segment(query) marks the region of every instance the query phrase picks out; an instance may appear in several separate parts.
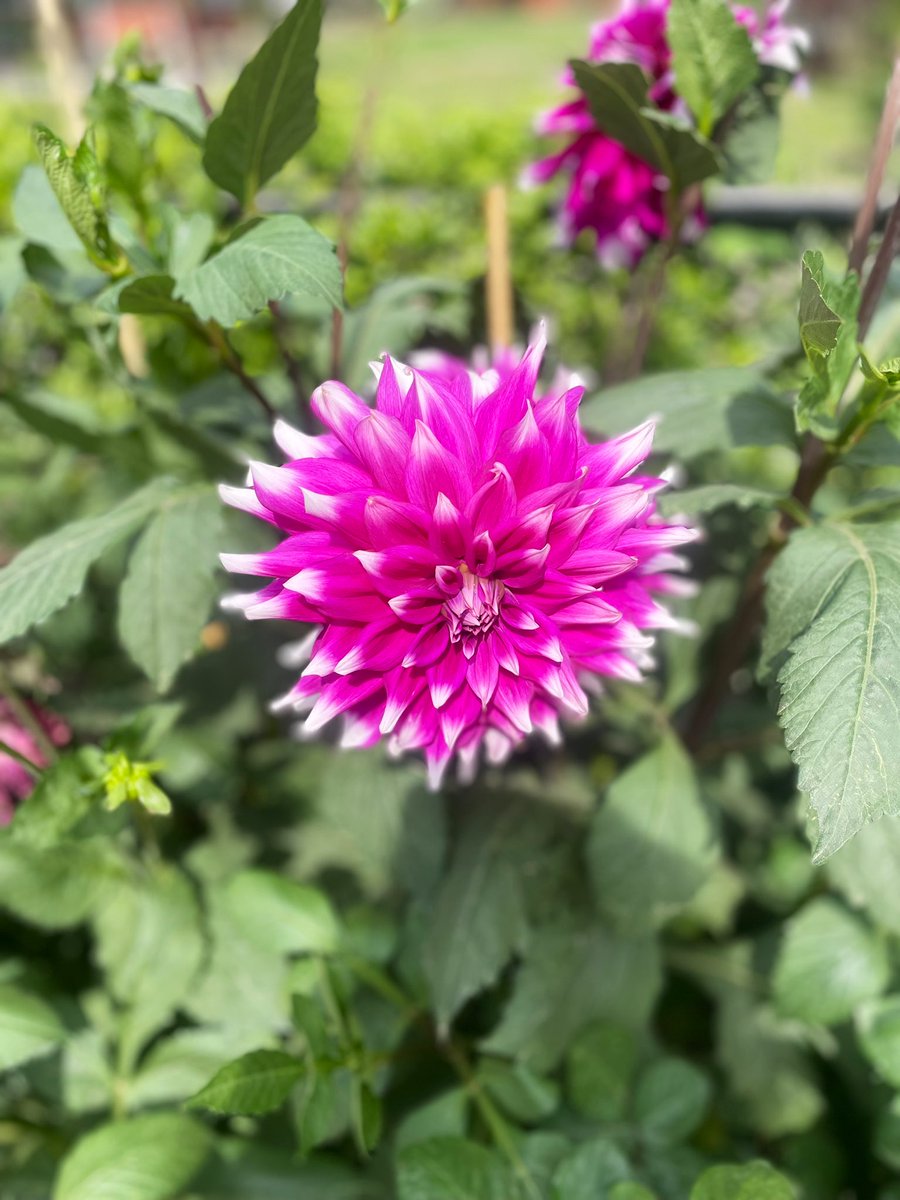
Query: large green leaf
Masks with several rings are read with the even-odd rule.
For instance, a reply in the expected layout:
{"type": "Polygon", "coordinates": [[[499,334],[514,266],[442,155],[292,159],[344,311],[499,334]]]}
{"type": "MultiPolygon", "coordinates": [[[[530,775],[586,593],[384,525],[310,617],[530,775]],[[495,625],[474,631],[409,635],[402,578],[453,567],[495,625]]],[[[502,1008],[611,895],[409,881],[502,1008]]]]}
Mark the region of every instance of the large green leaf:
{"type": "Polygon", "coordinates": [[[515,1181],[504,1161],[497,1152],[461,1138],[441,1137],[410,1145],[399,1153],[397,1165],[397,1200],[510,1200],[516,1193],[515,1181]]]}
{"type": "Polygon", "coordinates": [[[192,887],[183,873],[165,863],[122,883],[93,917],[97,941],[97,958],[106,975],[107,985],[117,1001],[126,1008],[122,1037],[123,1046],[134,1055],[148,1035],[165,1023],[187,996],[201,966],[204,948],[199,909],[192,887]]]}
{"type": "Polygon", "coordinates": [[[156,480],[119,505],[100,515],[79,520],[31,544],[0,572],[0,644],[18,636],[57,610],[81,590],[88,569],[106,550],[132,533],[157,509],[173,487],[168,480],[156,480]]]}
{"type": "Polygon", "coordinates": [[[188,1116],[172,1113],[159,1113],[107,1124],[87,1134],[67,1154],[60,1167],[53,1193],[53,1200],[169,1200],[182,1192],[203,1163],[211,1145],[205,1128],[188,1116]]]}
{"type": "Polygon", "coordinates": [[[16,226],[28,242],[67,255],[75,254],[83,255],[84,247],[65,214],[45,172],[36,165],[29,165],[23,171],[16,186],[12,202],[13,216],[16,226]]]}
{"type": "Polygon", "coordinates": [[[577,84],[584,94],[593,117],[602,130],[666,176],[679,191],[718,173],[723,164],[716,147],[685,122],[651,107],[648,100],[648,80],[638,65],[625,62],[609,62],[598,64],[575,60],[570,63],[577,84]]]}
{"type": "Polygon", "coordinates": [[[726,0],[672,0],[667,16],[666,31],[671,51],[677,92],[693,112],[701,130],[710,135],[716,122],[759,75],[760,66],[747,30],[738,21],[726,0]]]}
{"type": "Polygon", "coordinates": [[[630,1173],[629,1164],[622,1151],[613,1141],[604,1136],[584,1141],[562,1159],[553,1172],[552,1183],[552,1195],[555,1200],[607,1200],[610,1189],[618,1183],[625,1181],[630,1173]]]}
{"type": "Polygon", "coordinates": [[[600,909],[624,927],[640,928],[660,923],[690,900],[710,873],[717,852],[710,819],[702,803],[692,763],[675,737],[670,735],[615,780],[593,820],[587,851],[592,884],[600,909]]]}
{"type": "Polygon", "coordinates": [[[802,258],[799,321],[801,340],[806,354],[827,355],[834,349],[842,322],[842,317],[828,305],[824,296],[824,258],[820,251],[807,251],[802,258]]]}
{"type": "Polygon", "coordinates": [[[887,987],[890,967],[883,939],[834,900],[822,898],[811,902],[787,923],[773,978],[775,1000],[780,1013],[813,1024],[832,1024],[849,1018],[858,1005],[879,995],[887,987]]]}
{"type": "Polygon", "coordinates": [[[828,875],[832,882],[847,898],[853,906],[863,908],[879,926],[895,934],[900,934],[900,892],[895,885],[900,873],[900,817],[884,817],[865,826],[837,851],[828,861],[828,875]]]}
{"type": "Polygon", "coordinates": [[[322,0],[299,0],[239,75],[220,116],[213,121],[207,133],[203,164],[210,179],[236,196],[247,207],[261,185],[281,169],[311,136],[316,127],[317,105],[315,93],[317,50],[322,14],[322,0]]]}
{"type": "Polygon", "coordinates": [[[895,1088],[900,1087],[900,996],[895,994],[872,1001],[859,1010],[856,1021],[858,1038],[864,1052],[881,1078],[895,1088]]]}
{"type": "Polygon", "coordinates": [[[337,918],[325,894],[317,889],[288,880],[273,872],[261,870],[246,870],[239,873],[229,882],[226,892],[229,906],[236,922],[250,939],[276,953],[328,953],[336,948],[339,934],[337,918]]]}
{"type": "Polygon", "coordinates": [[[780,716],[789,750],[800,769],[799,784],[808,797],[817,823],[815,857],[819,862],[835,851],[866,823],[881,816],[900,812],[900,740],[897,735],[900,706],[900,649],[895,635],[900,614],[900,524],[886,523],[875,525],[824,525],[795,532],[771,575],[765,655],[770,661],[787,645],[788,656],[778,676],[781,690],[780,716]]]}
{"type": "Polygon", "coordinates": [[[582,1031],[569,1048],[566,1058],[567,1093],[572,1107],[584,1116],[597,1121],[620,1121],[625,1115],[637,1060],[637,1047],[633,1031],[607,1021],[596,1021],[582,1031]]]}
{"type": "Polygon", "coordinates": [[[717,367],[694,370],[661,373],[604,389],[584,401],[579,409],[584,426],[608,437],[623,433],[652,417],[656,422],[654,451],[687,460],[734,445],[792,444],[794,437],[791,409],[767,388],[759,370],[749,367],[717,367]]]}
{"type": "Polygon", "coordinates": [[[434,899],[423,964],[439,1029],[445,1030],[465,1001],[493,982],[514,953],[523,947],[527,931],[525,907],[520,875],[507,856],[508,842],[521,820],[521,807],[513,802],[486,804],[468,821],[448,871],[434,899]]]}
{"type": "Polygon", "coordinates": [[[723,1165],[710,1168],[704,1172],[690,1194],[690,1200],[796,1200],[796,1193],[791,1183],[766,1162],[758,1161],[738,1166],[723,1165]]]}
{"type": "Polygon", "coordinates": [[[860,298],[859,280],[853,272],[837,282],[828,278],[822,254],[816,250],[803,255],[799,317],[801,342],[812,372],[797,398],[796,417],[798,430],[810,430],[825,438],[835,432],[837,407],[846,388],[858,356],[856,317],[860,298]]]}
{"type": "Polygon", "coordinates": [[[52,1008],[38,997],[13,986],[0,985],[0,1071],[4,1071],[20,1064],[48,1053],[64,1040],[66,1033],[52,1008]]]}
{"type": "Polygon", "coordinates": [[[222,1067],[215,1075],[188,1103],[193,1107],[201,1107],[222,1114],[260,1115],[280,1107],[287,1099],[293,1088],[306,1072],[305,1062],[278,1050],[263,1049],[250,1052],[222,1067]]]}
{"type": "Polygon", "coordinates": [[[323,298],[334,307],[341,307],[342,277],[334,246],[300,217],[293,215],[279,215],[259,220],[246,227],[216,255],[179,277],[173,295],[186,301],[202,320],[214,319],[224,326],[231,326],[256,314],[272,301],[290,294],[301,293],[323,298]]]}
{"type": "Polygon", "coordinates": [[[222,505],[213,491],[206,489],[178,494],[163,503],[134,548],[119,595],[119,635],[125,647],[161,693],[167,691],[180,667],[199,648],[199,638],[216,593],[215,573],[223,523],[222,505]]]}
{"type": "Polygon", "coordinates": [[[239,1054],[248,1052],[260,1044],[255,1032],[246,1033],[236,1029],[206,1028],[189,1028],[180,1030],[155,1043],[141,1061],[140,1070],[128,1083],[128,1100],[130,1109],[178,1103],[194,1095],[222,1068],[239,1054]]]}
{"type": "Polygon", "coordinates": [[[531,936],[527,958],[519,970],[511,998],[502,1019],[482,1047],[488,1052],[517,1057],[539,1072],[554,1068],[577,1034],[593,1021],[603,1017],[632,1028],[640,1027],[652,1011],[661,982],[657,943],[647,938],[618,938],[602,927],[581,930],[549,929],[531,936]]]}
{"type": "Polygon", "coordinates": [[[8,910],[22,920],[48,930],[68,929],[83,922],[108,895],[121,876],[121,868],[107,840],[99,838],[61,845],[50,849],[39,849],[5,837],[0,842],[0,907],[8,910]]]}
{"type": "Polygon", "coordinates": [[[701,1122],[710,1101],[711,1089],[707,1076],[694,1065],[680,1058],[664,1057],[650,1064],[637,1080],[632,1110],[635,1119],[647,1137],[664,1144],[679,1142],[690,1136],[701,1122]]]}
{"type": "Polygon", "coordinates": [[[352,872],[368,895],[377,896],[398,886],[419,894],[434,886],[440,874],[446,849],[445,807],[425,795],[421,771],[412,764],[390,762],[380,748],[330,755],[312,799],[314,813],[291,837],[296,847],[293,862],[298,871],[307,876],[332,866],[352,872]]]}

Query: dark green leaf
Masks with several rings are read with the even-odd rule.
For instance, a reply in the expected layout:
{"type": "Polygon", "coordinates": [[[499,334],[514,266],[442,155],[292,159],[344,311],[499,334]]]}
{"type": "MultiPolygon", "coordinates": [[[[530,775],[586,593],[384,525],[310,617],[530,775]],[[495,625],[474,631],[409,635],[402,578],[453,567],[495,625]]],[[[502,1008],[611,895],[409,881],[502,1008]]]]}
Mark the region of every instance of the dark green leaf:
{"type": "Polygon", "coordinates": [[[721,168],[721,160],[715,147],[686,122],[648,106],[648,80],[638,65],[625,62],[609,62],[598,64],[575,60],[570,63],[577,84],[584,94],[593,117],[602,130],[637,156],[664,174],[679,191],[717,173],[721,168]]]}
{"type": "Polygon", "coordinates": [[[246,227],[214,256],[186,273],[176,283],[174,296],[187,302],[201,320],[214,319],[225,327],[253,317],[271,301],[296,292],[321,297],[336,309],[341,306],[342,282],[341,272],[333,245],[297,215],[280,215],[262,219],[246,227]]]}
{"type": "Polygon", "coordinates": [[[692,516],[703,515],[723,507],[732,506],[745,511],[756,507],[771,508],[779,501],[777,494],[754,487],[728,483],[703,485],[683,491],[665,493],[660,499],[659,507],[663,515],[684,514],[692,516]]]}
{"type": "Polygon", "coordinates": [[[53,1200],[99,1200],[103,1196],[113,1200],[170,1200],[182,1192],[201,1166],[209,1150],[209,1136],[205,1128],[187,1116],[171,1113],[158,1113],[104,1125],[83,1136],[68,1153],[62,1162],[53,1192],[53,1200]]]}
{"type": "Polygon", "coordinates": [[[33,131],[34,141],[49,181],[63,212],[90,255],[102,264],[113,264],[120,254],[110,235],[105,209],[100,169],[87,134],[71,157],[62,142],[46,126],[36,125],[33,131]]]}
{"type": "Polygon", "coordinates": [[[864,1052],[881,1078],[896,1088],[900,1088],[900,995],[890,995],[871,1002],[858,1011],[856,1023],[859,1040],[864,1052]]]}
{"type": "Polygon", "coordinates": [[[336,916],[325,894],[317,889],[288,880],[275,873],[262,870],[246,870],[235,875],[227,886],[228,904],[236,922],[249,939],[275,953],[328,953],[334,951],[338,943],[339,931],[336,916]]]}
{"type": "Polygon", "coordinates": [[[155,480],[116,507],[103,514],[78,520],[34,542],[16,556],[11,563],[0,571],[0,644],[19,636],[60,608],[82,589],[88,569],[110,547],[123,540],[145,522],[172,490],[168,480],[155,480]]]}
{"type": "Polygon", "coordinates": [[[200,635],[216,594],[217,547],[221,544],[223,526],[222,505],[215,493],[205,489],[179,494],[164,502],[141,536],[133,552],[119,595],[119,637],[128,652],[161,693],[169,689],[180,667],[198,650],[200,635]]]}
{"type": "Polygon", "coordinates": [[[620,1149],[611,1141],[605,1138],[597,1138],[583,1143],[563,1158],[553,1173],[551,1195],[554,1200],[608,1200],[609,1191],[617,1183],[625,1180],[631,1174],[627,1160],[620,1149]]]}
{"type": "Polygon", "coordinates": [[[54,1011],[43,1000],[16,987],[0,984],[0,1073],[20,1064],[47,1054],[58,1046],[65,1038],[65,1031],[54,1011]]]}
{"type": "Polygon", "coordinates": [[[322,14],[321,0],[299,0],[242,71],[227,100],[222,113],[212,122],[207,133],[203,164],[210,179],[236,196],[245,207],[249,206],[260,186],[281,169],[311,136],[316,126],[317,105],[315,93],[316,57],[322,14]]]}
{"type": "Polygon", "coordinates": [[[456,1138],[436,1138],[406,1147],[399,1153],[397,1165],[397,1185],[398,1200],[510,1200],[515,1194],[515,1182],[503,1159],[495,1152],[475,1143],[456,1138]]]}
{"type": "Polygon", "coordinates": [[[779,1012],[810,1024],[835,1024],[850,1017],[858,1005],[879,995],[887,986],[890,968],[885,945],[875,932],[833,900],[822,898],[811,902],[787,923],[773,978],[774,995],[779,1012]]]}
{"type": "Polygon", "coordinates": [[[796,1193],[790,1182],[767,1163],[758,1161],[739,1166],[716,1166],[705,1171],[690,1194],[690,1200],[796,1200],[796,1193]]]}
{"type": "Polygon", "coordinates": [[[692,763],[675,737],[667,735],[659,745],[616,779],[594,818],[588,845],[588,860],[594,892],[601,909],[624,927],[639,928],[658,924],[687,902],[707,878],[717,853],[710,819],[701,801],[692,763]]]}
{"type": "Polygon", "coordinates": [[[286,1101],[293,1088],[307,1071],[303,1061],[277,1050],[257,1050],[244,1055],[220,1069],[204,1088],[188,1101],[190,1106],[204,1108],[223,1114],[260,1115],[278,1108],[286,1101]]]}
{"type": "Polygon", "coordinates": [[[900,689],[900,656],[894,631],[900,610],[900,524],[884,523],[876,525],[824,525],[795,532],[771,574],[764,661],[771,662],[787,645],[788,657],[780,672],[781,700],[779,714],[789,750],[800,769],[800,789],[807,792],[817,823],[816,860],[827,858],[868,821],[900,811],[900,741],[896,736],[900,689]]]}
{"type": "Polygon", "coordinates": [[[711,1091],[709,1080],[700,1070],[685,1060],[669,1057],[653,1062],[639,1077],[634,1094],[633,1116],[646,1135],[656,1141],[667,1144],[683,1141],[691,1135],[702,1120],[710,1101],[711,1091]]]}
{"type": "Polygon", "coordinates": [[[569,1048],[566,1058],[566,1073],[568,1098],[573,1108],[584,1116],[597,1121],[616,1121],[624,1117],[637,1060],[637,1048],[632,1030],[609,1022],[595,1022],[582,1031],[569,1048]]]}
{"type": "Polygon", "coordinates": [[[672,0],[666,19],[666,32],[671,51],[676,90],[694,114],[702,131],[711,135],[715,124],[729,109],[735,100],[754,82],[760,71],[759,61],[746,29],[738,21],[726,0],[672,0]]]}
{"type": "Polygon", "coordinates": [[[554,1082],[537,1074],[525,1065],[485,1057],[480,1061],[476,1074],[477,1081],[505,1113],[521,1124],[536,1124],[554,1113],[559,1105],[559,1089],[554,1082]]]}

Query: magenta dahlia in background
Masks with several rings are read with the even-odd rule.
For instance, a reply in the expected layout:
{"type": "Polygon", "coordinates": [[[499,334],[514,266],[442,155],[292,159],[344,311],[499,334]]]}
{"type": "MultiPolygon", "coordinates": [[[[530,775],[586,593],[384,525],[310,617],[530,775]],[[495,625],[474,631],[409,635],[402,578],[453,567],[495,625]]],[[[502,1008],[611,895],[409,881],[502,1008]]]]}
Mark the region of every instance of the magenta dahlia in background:
{"type": "Polygon", "coordinates": [[[579,387],[534,394],[544,345],[538,340],[517,363],[483,371],[415,369],[384,359],[373,409],[339,382],[327,382],[312,395],[313,410],[330,432],[312,438],[279,422],[275,437],[289,460],[281,467],[252,463],[250,487],[222,489],[225,500],[267,521],[286,535],[275,549],[260,554],[222,556],[228,570],[273,579],[258,594],[234,599],[250,619],[279,618],[314,625],[304,645],[309,662],[282,704],[306,715],[303,730],[310,735],[342,715],[344,746],[368,746],[386,737],[390,752],[423,751],[435,787],[452,757],[458,755],[461,778],[473,777],[482,746],[490,763],[500,763],[535,729],[554,742],[559,739],[558,718],[582,719],[603,675],[636,681],[650,664],[651,630],[676,623],[655,597],[684,590],[684,581],[671,574],[684,566],[672,549],[692,539],[693,531],[658,519],[653,500],[664,481],[635,473],[651,451],[652,424],[610,441],[591,445],[578,424],[579,387]]]}
{"type": "MultiPolygon", "coordinates": [[[[527,168],[525,182],[540,185],[561,174],[567,177],[568,188],[558,211],[562,240],[572,242],[584,229],[595,232],[598,257],[606,268],[635,267],[649,247],[670,235],[666,201],[668,183],[652,167],[597,128],[582,93],[540,116],[537,123],[537,133],[567,139],[562,149],[527,168]]],[[[618,16],[594,26],[587,58],[593,62],[631,62],[640,66],[650,80],[649,98],[662,110],[684,117],[690,116],[675,90],[667,32],[667,18],[670,0],[626,0],[618,16]]],[[[797,75],[808,40],[805,32],[784,22],[789,0],[773,0],[762,19],[753,8],[731,3],[737,20],[748,30],[761,64],[797,75]]],[[[704,228],[705,219],[698,191],[696,203],[682,226],[683,239],[692,241],[704,228]]],[[[562,76],[566,86],[576,86],[570,69],[562,76]]]]}
{"type": "MultiPolygon", "coordinates": [[[[0,825],[7,825],[12,818],[16,805],[27,797],[35,786],[34,778],[22,764],[0,750],[0,825]]],[[[7,701],[0,697],[0,742],[4,743],[39,767],[47,766],[47,760],[32,731],[26,728],[15,714],[7,701]]],[[[70,740],[70,729],[61,719],[33,705],[29,710],[54,745],[63,746],[70,740]]]]}

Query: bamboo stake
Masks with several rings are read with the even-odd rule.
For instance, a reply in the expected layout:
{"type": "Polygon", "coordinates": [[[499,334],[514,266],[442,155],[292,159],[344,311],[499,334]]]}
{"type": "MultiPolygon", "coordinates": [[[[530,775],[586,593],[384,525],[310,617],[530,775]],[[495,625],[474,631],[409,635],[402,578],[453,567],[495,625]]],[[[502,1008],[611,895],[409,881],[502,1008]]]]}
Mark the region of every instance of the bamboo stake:
{"type": "Polygon", "coordinates": [[[68,141],[79,141],[84,129],[82,112],[83,92],[83,74],[77,50],[62,7],[62,0],[34,0],[40,45],[50,87],[63,118],[65,134],[68,141]]]}
{"type": "Polygon", "coordinates": [[[487,254],[486,304],[488,339],[492,353],[508,348],[512,343],[514,336],[513,299],[510,271],[507,198],[505,185],[495,184],[488,189],[485,199],[487,254]]]}

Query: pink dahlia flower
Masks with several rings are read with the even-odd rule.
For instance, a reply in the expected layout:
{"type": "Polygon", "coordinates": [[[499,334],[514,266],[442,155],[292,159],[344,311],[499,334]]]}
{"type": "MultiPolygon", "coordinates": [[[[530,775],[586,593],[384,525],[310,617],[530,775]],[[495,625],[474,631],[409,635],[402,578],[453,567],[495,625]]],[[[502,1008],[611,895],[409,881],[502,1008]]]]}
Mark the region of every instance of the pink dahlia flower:
{"type": "MultiPolygon", "coordinates": [[[[635,267],[650,246],[668,237],[670,227],[666,204],[668,183],[652,167],[597,128],[584,96],[580,94],[537,118],[538,133],[567,138],[564,148],[530,166],[525,173],[525,183],[543,184],[560,173],[568,177],[568,188],[559,211],[561,236],[568,244],[585,229],[595,232],[598,256],[606,268],[635,267]]],[[[684,117],[690,116],[675,90],[667,32],[667,18],[670,0],[626,0],[618,16],[594,26],[587,59],[593,62],[631,62],[640,66],[650,80],[649,98],[662,110],[684,117]]],[[[804,31],[785,24],[784,16],[790,0],[773,0],[761,22],[754,8],[732,4],[736,19],[747,28],[761,64],[797,74],[808,40],[804,31]]],[[[699,198],[683,224],[682,236],[687,240],[695,239],[707,223],[699,198]]],[[[566,86],[576,86],[570,69],[562,76],[566,86]]]]}
{"type": "MultiPolygon", "coordinates": [[[[27,797],[35,786],[34,777],[18,762],[0,750],[0,826],[8,824],[12,819],[16,805],[27,797]]],[[[31,730],[25,728],[17,718],[6,700],[0,698],[0,741],[12,748],[39,767],[47,766],[46,759],[31,730]]],[[[31,712],[52,742],[59,747],[69,742],[70,731],[67,725],[59,718],[40,709],[36,706],[31,706],[31,712]]]]}
{"type": "Polygon", "coordinates": [[[224,499],[272,524],[286,535],[275,549],[259,554],[222,556],[225,567],[235,572],[274,579],[261,592],[232,601],[250,618],[282,618],[314,625],[304,647],[309,662],[282,705],[307,714],[303,728],[310,735],[341,714],[344,721],[342,745],[367,747],[385,736],[390,751],[421,750],[436,788],[452,755],[458,754],[462,778],[472,778],[482,745],[490,762],[499,763],[534,729],[556,742],[559,717],[583,718],[588,709],[587,693],[603,675],[635,680],[649,664],[650,631],[674,623],[655,596],[682,590],[672,572],[683,565],[671,549],[692,539],[692,531],[657,519],[653,500],[663,481],[634,473],[651,451],[652,424],[605,443],[590,445],[578,422],[579,386],[534,397],[543,344],[533,344],[514,368],[470,373],[412,369],[384,359],[374,409],[340,383],[326,382],[312,395],[313,410],[330,432],[312,438],[279,422],[274,433],[288,460],[283,467],[252,463],[250,487],[223,489],[224,499]]]}

